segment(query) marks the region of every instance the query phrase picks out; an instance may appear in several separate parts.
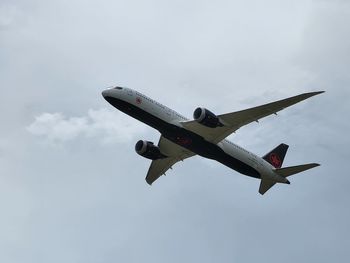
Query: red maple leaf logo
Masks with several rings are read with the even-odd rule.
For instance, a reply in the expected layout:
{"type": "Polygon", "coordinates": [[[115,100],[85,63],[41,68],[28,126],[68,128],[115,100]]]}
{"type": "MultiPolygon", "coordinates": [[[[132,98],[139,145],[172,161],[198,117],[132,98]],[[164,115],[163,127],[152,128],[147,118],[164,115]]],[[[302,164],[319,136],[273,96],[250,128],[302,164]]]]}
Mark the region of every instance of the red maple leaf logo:
{"type": "Polygon", "coordinates": [[[139,104],[143,103],[142,102],[142,99],[139,97],[136,98],[136,103],[139,104]]]}
{"type": "Polygon", "coordinates": [[[180,145],[189,145],[193,142],[192,141],[190,138],[184,137],[177,137],[177,140],[180,145]]]}
{"type": "Polygon", "coordinates": [[[276,168],[280,168],[281,166],[281,161],[278,155],[274,153],[270,154],[270,160],[272,165],[276,168]]]}

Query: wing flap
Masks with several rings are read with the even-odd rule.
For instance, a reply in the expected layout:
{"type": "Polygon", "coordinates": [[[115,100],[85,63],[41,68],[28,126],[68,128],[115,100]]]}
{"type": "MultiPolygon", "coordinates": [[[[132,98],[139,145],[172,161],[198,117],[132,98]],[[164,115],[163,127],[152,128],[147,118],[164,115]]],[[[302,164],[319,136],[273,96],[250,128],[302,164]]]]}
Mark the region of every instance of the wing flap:
{"type": "Polygon", "coordinates": [[[325,91],[321,91],[319,92],[313,92],[301,94],[296,96],[281,100],[259,106],[244,110],[220,115],[218,115],[220,121],[225,125],[222,127],[210,128],[200,124],[195,121],[182,122],[183,127],[187,129],[200,135],[207,140],[214,143],[218,143],[241,127],[248,124],[270,115],[275,114],[280,111],[286,108],[311,97],[320,94],[325,91]]]}
{"type": "Polygon", "coordinates": [[[155,181],[162,175],[177,162],[177,160],[173,158],[164,158],[166,159],[161,159],[152,161],[152,162],[146,177],[145,179],[148,184],[151,185],[152,185],[154,181],[155,181]]]}
{"type": "Polygon", "coordinates": [[[315,92],[305,93],[295,96],[277,101],[266,104],[248,109],[231,113],[221,115],[218,117],[224,121],[224,122],[229,124],[231,127],[235,127],[237,129],[249,123],[257,121],[260,119],[280,111],[297,103],[307,99],[313,96],[323,93],[325,91],[315,92]]]}
{"type": "Polygon", "coordinates": [[[176,163],[192,156],[195,154],[180,146],[172,142],[165,138],[165,137],[161,136],[158,145],[160,152],[169,157],[152,161],[145,180],[150,186],[155,181],[176,163]]]}

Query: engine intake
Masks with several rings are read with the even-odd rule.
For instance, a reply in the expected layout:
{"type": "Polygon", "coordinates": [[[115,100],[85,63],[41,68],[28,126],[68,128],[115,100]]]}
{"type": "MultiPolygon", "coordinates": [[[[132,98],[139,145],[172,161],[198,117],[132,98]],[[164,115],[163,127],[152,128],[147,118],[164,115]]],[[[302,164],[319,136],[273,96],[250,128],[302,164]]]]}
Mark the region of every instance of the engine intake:
{"type": "Polygon", "coordinates": [[[161,153],[159,147],[153,144],[153,142],[146,141],[142,140],[140,140],[136,143],[135,147],[135,151],[140,155],[144,157],[149,159],[154,160],[165,158],[168,157],[161,153]]]}
{"type": "Polygon", "coordinates": [[[220,121],[218,117],[213,113],[205,108],[199,107],[194,111],[193,118],[199,123],[203,125],[211,128],[222,127],[223,125],[220,121]]]}

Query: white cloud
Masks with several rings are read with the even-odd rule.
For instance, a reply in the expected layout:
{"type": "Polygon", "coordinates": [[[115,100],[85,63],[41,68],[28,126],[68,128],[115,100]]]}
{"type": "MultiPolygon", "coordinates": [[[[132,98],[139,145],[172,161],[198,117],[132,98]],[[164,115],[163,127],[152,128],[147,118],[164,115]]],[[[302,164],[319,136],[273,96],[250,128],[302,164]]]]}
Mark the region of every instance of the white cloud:
{"type": "Polygon", "coordinates": [[[99,140],[103,143],[118,142],[130,141],[137,134],[142,132],[143,130],[142,124],[139,124],[134,120],[117,112],[103,108],[96,110],[92,109],[88,110],[87,116],[75,117],[70,117],[60,113],[43,113],[36,117],[33,123],[26,127],[27,131],[34,135],[46,138],[47,141],[54,144],[68,142],[80,138],[95,138],[99,140]]]}

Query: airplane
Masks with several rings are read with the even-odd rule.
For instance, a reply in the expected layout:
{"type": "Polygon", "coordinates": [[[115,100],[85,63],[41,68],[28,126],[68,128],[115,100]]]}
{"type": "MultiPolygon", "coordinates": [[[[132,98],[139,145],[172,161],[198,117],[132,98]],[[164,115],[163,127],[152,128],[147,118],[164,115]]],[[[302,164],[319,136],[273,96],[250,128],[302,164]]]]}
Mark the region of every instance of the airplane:
{"type": "Polygon", "coordinates": [[[289,145],[282,143],[262,157],[250,152],[226,139],[230,135],[249,123],[256,122],[265,117],[274,114],[290,106],[316,95],[323,93],[323,91],[305,93],[259,106],[239,111],[224,114],[216,115],[204,107],[199,107],[194,110],[192,121],[173,110],[135,90],[116,86],[103,91],[102,95],[106,101],[119,110],[159,131],[161,135],[158,144],[145,140],[138,140],[135,146],[135,151],[140,155],[152,161],[146,177],[146,182],[150,185],[167,172],[176,163],[196,155],[215,160],[228,167],[244,175],[260,179],[259,193],[262,195],[277,183],[291,184],[287,177],[321,165],[317,163],[312,163],[281,168],[289,145]]]}

